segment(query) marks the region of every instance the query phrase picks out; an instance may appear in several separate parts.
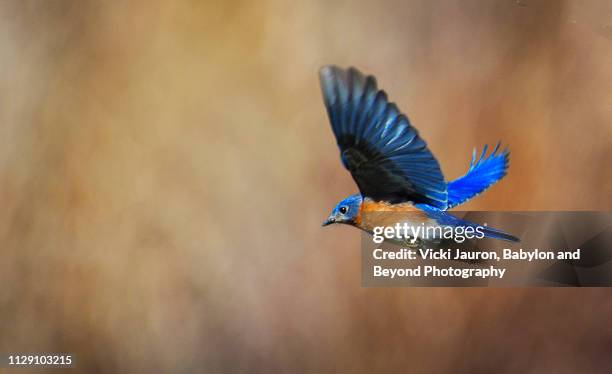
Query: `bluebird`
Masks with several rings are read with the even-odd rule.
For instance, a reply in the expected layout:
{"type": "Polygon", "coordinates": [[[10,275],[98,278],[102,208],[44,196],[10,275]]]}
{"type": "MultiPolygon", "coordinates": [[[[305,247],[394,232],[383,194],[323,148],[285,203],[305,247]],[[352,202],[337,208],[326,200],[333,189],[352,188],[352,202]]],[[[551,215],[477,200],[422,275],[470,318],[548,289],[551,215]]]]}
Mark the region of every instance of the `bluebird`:
{"type": "Polygon", "coordinates": [[[516,242],[518,238],[499,230],[460,219],[448,213],[448,209],[458,206],[481,193],[505,176],[509,165],[509,150],[499,151],[500,142],[488,156],[486,145],[477,159],[475,149],[467,171],[462,177],[446,182],[436,159],[409,120],[398,108],[395,103],[389,102],[386,92],[378,89],[376,79],[372,76],[366,76],[354,68],[344,69],[334,66],[324,66],[319,73],[323,97],[333,132],[336,138],[342,164],[350,172],[358,187],[360,193],[351,195],[340,201],[333,209],[323,226],[334,224],[348,224],[371,234],[376,226],[391,226],[398,221],[398,217],[406,217],[403,221],[415,225],[451,227],[480,227],[484,232],[484,237],[516,242]]]}

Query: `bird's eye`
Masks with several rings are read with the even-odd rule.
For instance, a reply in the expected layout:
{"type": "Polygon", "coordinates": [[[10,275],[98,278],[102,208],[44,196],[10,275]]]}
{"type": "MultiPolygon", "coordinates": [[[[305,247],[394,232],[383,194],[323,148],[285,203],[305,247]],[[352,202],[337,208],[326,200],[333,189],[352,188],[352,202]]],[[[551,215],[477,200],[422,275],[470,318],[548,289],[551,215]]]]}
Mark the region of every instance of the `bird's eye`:
{"type": "Polygon", "coordinates": [[[339,212],[342,214],[346,214],[348,210],[349,209],[345,206],[341,206],[339,209],[339,212]]]}

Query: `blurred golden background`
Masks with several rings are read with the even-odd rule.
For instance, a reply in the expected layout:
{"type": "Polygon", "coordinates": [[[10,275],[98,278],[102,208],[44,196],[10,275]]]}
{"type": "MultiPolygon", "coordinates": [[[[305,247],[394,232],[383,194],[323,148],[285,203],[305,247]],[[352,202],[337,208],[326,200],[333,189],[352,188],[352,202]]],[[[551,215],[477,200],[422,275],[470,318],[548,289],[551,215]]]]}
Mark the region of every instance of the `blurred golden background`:
{"type": "Polygon", "coordinates": [[[612,210],[612,3],[605,1],[460,0],[418,1],[264,1],[103,2],[99,1],[17,1],[0,3],[0,208],[2,248],[0,264],[0,351],[74,351],[81,372],[364,372],[609,372],[612,368],[612,290],[601,289],[361,289],[358,231],[350,227],[319,227],[337,200],[357,190],[348,173],[343,169],[322,102],[317,73],[322,64],[353,65],[378,78],[379,84],[411,119],[438,158],[449,180],[466,171],[472,148],[501,141],[512,149],[510,173],[502,182],[464,207],[475,210],[612,210]]]}

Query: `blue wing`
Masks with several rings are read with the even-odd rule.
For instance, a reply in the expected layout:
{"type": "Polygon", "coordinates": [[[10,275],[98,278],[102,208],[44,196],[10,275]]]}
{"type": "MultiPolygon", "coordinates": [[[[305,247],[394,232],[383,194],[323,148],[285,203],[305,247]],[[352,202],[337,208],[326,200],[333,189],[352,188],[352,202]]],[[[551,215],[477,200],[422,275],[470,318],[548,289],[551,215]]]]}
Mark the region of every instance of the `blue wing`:
{"type": "Polygon", "coordinates": [[[477,162],[476,160],[476,150],[474,150],[467,173],[453,181],[448,183],[448,208],[456,206],[464,202],[481,193],[506,175],[507,170],[509,163],[509,153],[507,149],[497,154],[500,144],[499,142],[492,153],[485,158],[487,146],[485,146],[477,162]]]}
{"type": "Polygon", "coordinates": [[[343,164],[351,173],[362,195],[377,201],[425,203],[445,210],[447,206],[447,186],[438,163],[406,116],[402,114],[394,103],[389,103],[385,92],[377,89],[376,79],[372,76],[365,76],[353,67],[346,70],[333,66],[325,66],[320,71],[320,80],[325,103],[332,128],[337,140],[343,164]]]}

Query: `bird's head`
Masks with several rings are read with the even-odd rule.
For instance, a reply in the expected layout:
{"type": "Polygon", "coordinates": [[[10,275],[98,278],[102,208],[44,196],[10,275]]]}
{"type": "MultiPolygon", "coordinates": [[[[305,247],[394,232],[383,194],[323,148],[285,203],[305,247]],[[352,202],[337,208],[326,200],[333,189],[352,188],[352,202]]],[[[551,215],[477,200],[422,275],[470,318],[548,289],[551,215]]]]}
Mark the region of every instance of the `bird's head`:
{"type": "Polygon", "coordinates": [[[342,223],[347,224],[354,225],[359,214],[362,197],[358,194],[354,194],[342,200],[335,206],[327,220],[323,222],[323,226],[325,226],[336,223],[342,223]]]}

